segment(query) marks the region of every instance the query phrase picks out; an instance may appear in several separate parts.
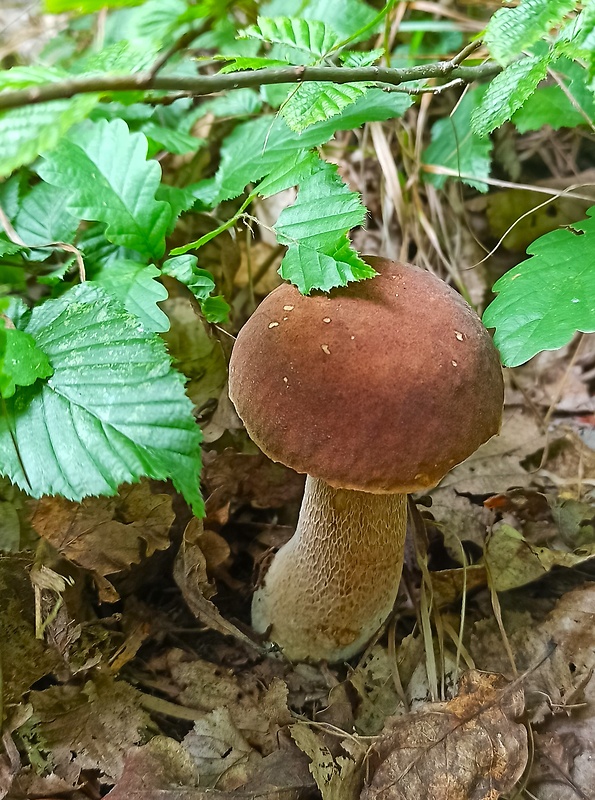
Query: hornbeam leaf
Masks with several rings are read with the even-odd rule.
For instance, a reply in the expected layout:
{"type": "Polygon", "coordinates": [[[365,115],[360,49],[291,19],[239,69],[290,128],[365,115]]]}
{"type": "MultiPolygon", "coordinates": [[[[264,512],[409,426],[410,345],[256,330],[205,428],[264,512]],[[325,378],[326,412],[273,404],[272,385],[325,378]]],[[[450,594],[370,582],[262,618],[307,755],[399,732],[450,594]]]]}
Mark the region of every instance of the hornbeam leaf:
{"type": "Polygon", "coordinates": [[[138,481],[142,475],[161,480],[170,478],[198,515],[202,513],[203,505],[199,490],[200,452],[201,434],[193,418],[191,401],[184,394],[183,377],[173,369],[161,338],[145,330],[132,316],[98,286],[82,284],[32,310],[31,314],[14,322],[34,338],[36,344],[46,355],[54,372],[49,379],[24,387],[19,386],[0,411],[0,472],[33,496],[60,494],[76,502],[89,495],[114,495],[121,483],[138,481]]]}
{"type": "Polygon", "coordinates": [[[167,203],[156,200],[155,195],[160,185],[161,169],[156,161],[147,161],[147,139],[142,133],[131,133],[123,120],[116,119],[110,122],[104,120],[94,123],[88,121],[69,133],[52,152],[46,155],[38,171],[43,180],[52,185],[70,190],[70,200],[67,207],[70,214],[80,219],[107,223],[105,235],[109,241],[134,250],[149,258],[159,258],[164,254],[166,233],[171,216],[171,209],[167,203]]]}

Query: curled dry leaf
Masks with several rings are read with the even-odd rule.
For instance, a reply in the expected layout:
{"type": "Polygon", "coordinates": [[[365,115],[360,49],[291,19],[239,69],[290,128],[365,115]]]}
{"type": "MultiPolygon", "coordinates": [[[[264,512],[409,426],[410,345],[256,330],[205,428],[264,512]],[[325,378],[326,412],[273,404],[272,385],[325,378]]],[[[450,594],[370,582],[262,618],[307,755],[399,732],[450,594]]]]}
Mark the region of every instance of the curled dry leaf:
{"type": "Polygon", "coordinates": [[[174,566],[174,577],[189,608],[199,621],[209,628],[235,638],[251,648],[260,650],[260,647],[234,625],[224,618],[209,598],[216,593],[215,585],[210,580],[208,574],[208,563],[205,551],[209,553],[210,557],[220,564],[226,559],[229,551],[225,551],[225,541],[212,531],[205,531],[201,520],[193,518],[185,530],[182,544],[174,566]]]}
{"type": "Polygon", "coordinates": [[[523,712],[523,692],[499,675],[469,671],[461,679],[458,696],[447,702],[431,704],[419,711],[392,720],[372,750],[370,760],[372,777],[359,800],[409,800],[414,797],[429,800],[494,800],[513,787],[520,777],[527,762],[527,736],[525,728],[514,720],[523,712]]]}
{"type": "Polygon", "coordinates": [[[323,800],[357,800],[363,781],[363,762],[365,754],[365,748],[354,739],[345,739],[340,744],[345,753],[334,756],[321,737],[316,734],[307,724],[298,724],[291,726],[291,735],[298,746],[311,760],[309,768],[320,791],[323,800]]]}
{"type": "Polygon", "coordinates": [[[115,602],[118,598],[118,593],[106,576],[121,572],[157,551],[170,547],[169,530],[175,517],[169,495],[152,493],[147,481],[132,486],[124,487],[117,497],[88,498],[79,503],[71,502],[60,497],[44,497],[35,504],[32,523],[36,531],[66,559],[91,572],[98,587],[100,598],[106,602],[115,602]]]}

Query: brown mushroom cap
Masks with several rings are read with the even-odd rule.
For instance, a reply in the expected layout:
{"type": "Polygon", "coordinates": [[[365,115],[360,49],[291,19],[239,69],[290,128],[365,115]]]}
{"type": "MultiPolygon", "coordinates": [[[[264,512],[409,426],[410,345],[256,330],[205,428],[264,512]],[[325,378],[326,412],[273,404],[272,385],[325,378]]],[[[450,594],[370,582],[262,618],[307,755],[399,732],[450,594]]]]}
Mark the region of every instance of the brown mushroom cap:
{"type": "Polygon", "coordinates": [[[230,396],[253,441],[272,459],[338,487],[378,493],[411,492],[435,486],[451,467],[462,461],[499,430],[503,399],[503,382],[498,353],[481,321],[461,296],[434,275],[419,268],[379,258],[367,258],[379,276],[325,294],[303,297],[294,286],[284,285],[269,294],[239,333],[230,362],[230,396]]]}

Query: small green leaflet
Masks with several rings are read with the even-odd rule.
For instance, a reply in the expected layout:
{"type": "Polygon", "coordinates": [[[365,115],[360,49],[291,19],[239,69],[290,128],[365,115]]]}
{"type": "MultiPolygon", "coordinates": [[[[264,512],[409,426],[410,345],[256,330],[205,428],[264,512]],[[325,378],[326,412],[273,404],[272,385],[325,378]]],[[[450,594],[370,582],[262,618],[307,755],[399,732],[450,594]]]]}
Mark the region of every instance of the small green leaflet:
{"type": "Polygon", "coordinates": [[[157,304],[167,299],[168,293],[164,286],[155,279],[160,276],[160,271],[156,266],[123,259],[115,259],[104,265],[100,269],[91,271],[88,277],[119,301],[128,311],[139,319],[146,331],[155,332],[163,332],[169,330],[169,319],[157,304]]]}
{"type": "Polygon", "coordinates": [[[357,193],[351,191],[341,180],[334,165],[319,161],[311,175],[302,181],[297,199],[293,205],[283,210],[275,226],[279,241],[289,247],[281,265],[280,274],[286,279],[294,283],[303,294],[308,294],[315,289],[327,291],[336,286],[344,286],[350,281],[371,277],[376,273],[351,249],[347,234],[348,229],[363,223],[366,211],[357,193]]]}
{"type": "Polygon", "coordinates": [[[529,57],[512,63],[493,79],[484,95],[480,104],[471,115],[471,126],[476,136],[486,136],[509,119],[533,93],[542,79],[546,77],[549,62],[547,57],[529,57]]]}
{"type": "Polygon", "coordinates": [[[412,103],[412,98],[405,94],[388,94],[378,89],[370,89],[365,95],[349,106],[340,114],[310,127],[300,134],[290,130],[283,119],[266,115],[237,126],[232,133],[224,142],[221,152],[221,162],[215,178],[198,184],[196,194],[199,199],[213,207],[224,200],[233,198],[241,194],[247,184],[259,180],[284,164],[293,157],[293,152],[307,150],[325,143],[339,130],[350,130],[370,121],[379,121],[401,116],[412,103]]]}
{"type": "MultiPolygon", "coordinates": [[[[463,182],[482,192],[487,191],[488,185],[480,180],[490,176],[492,143],[490,137],[481,137],[473,131],[470,125],[471,114],[480,102],[486,90],[487,86],[479,86],[465,94],[450,117],[439,120],[433,125],[431,135],[432,140],[422,157],[424,164],[443,166],[461,175],[474,176],[475,180],[468,178],[460,178],[463,182]]],[[[444,185],[448,176],[426,172],[425,180],[441,189],[444,185]]]]}
{"type": "MultiPolygon", "coordinates": [[[[277,59],[261,57],[253,57],[239,56],[231,58],[233,59],[219,70],[219,74],[225,74],[231,72],[246,70],[256,70],[266,68],[281,66],[287,66],[290,62],[277,59]]],[[[226,56],[224,60],[229,60],[226,56]]]]}
{"type": "Polygon", "coordinates": [[[0,396],[5,399],[12,397],[15,393],[17,386],[29,386],[39,379],[49,377],[54,372],[46,354],[38,348],[32,336],[22,331],[6,327],[0,321],[0,396]]]}
{"type": "Polygon", "coordinates": [[[497,11],[490,20],[486,29],[484,41],[493,57],[502,64],[508,64],[536,41],[547,34],[552,27],[563,19],[565,15],[574,9],[576,5],[575,0],[524,0],[515,8],[504,8],[497,11]]]}
{"type": "Polygon", "coordinates": [[[157,146],[157,149],[163,149],[171,153],[179,155],[195,151],[205,144],[205,140],[196,137],[187,133],[150,122],[143,126],[143,133],[149,140],[157,146]]]}
{"type": "Polygon", "coordinates": [[[163,263],[162,273],[172,277],[188,287],[200,304],[202,312],[208,322],[213,323],[219,323],[227,320],[230,307],[222,296],[210,297],[211,293],[215,288],[215,283],[211,274],[206,270],[197,267],[198,260],[196,256],[186,254],[169,259],[163,263]]]}
{"type": "Polygon", "coordinates": [[[344,51],[339,54],[339,58],[345,67],[353,68],[358,67],[366,67],[371,66],[384,55],[384,49],[379,48],[369,51],[344,51]]]}
{"type": "MultiPolygon", "coordinates": [[[[71,127],[85,118],[97,104],[99,96],[91,94],[74,97],[69,100],[60,100],[32,105],[0,112],[0,140],[2,144],[0,151],[0,177],[5,177],[20,166],[31,163],[40,154],[53,148],[71,127]]],[[[70,77],[68,73],[60,70],[41,67],[17,67],[0,73],[0,89],[23,89],[70,77]]]]}
{"type": "Polygon", "coordinates": [[[155,194],[160,184],[161,170],[158,162],[146,160],[147,140],[143,134],[130,132],[123,120],[101,121],[95,123],[88,121],[69,133],[52,152],[46,155],[38,171],[43,180],[52,185],[69,190],[70,200],[67,207],[69,212],[78,219],[106,222],[106,238],[113,243],[135,250],[147,258],[160,258],[165,250],[165,237],[172,214],[167,203],[156,200],[155,194]]]}
{"type": "Polygon", "coordinates": [[[13,397],[4,402],[0,415],[0,471],[34,497],[57,493],[77,502],[88,495],[115,494],[120,483],[137,481],[143,475],[162,481],[169,477],[199,516],[204,508],[199,488],[201,434],[193,418],[191,402],[184,393],[184,378],[173,369],[161,338],[140,328],[137,318],[127,312],[98,286],[83,284],[33,309],[27,323],[19,323],[46,355],[55,370],[50,378],[27,387],[18,387],[13,397]]]}
{"type": "Polygon", "coordinates": [[[243,31],[241,35],[247,38],[256,38],[268,43],[288,45],[312,56],[312,61],[319,60],[340,43],[340,37],[322,21],[291,17],[280,17],[274,18],[258,17],[256,25],[251,26],[243,31]]]}
{"type": "Polygon", "coordinates": [[[337,84],[321,82],[307,82],[298,86],[281,107],[280,112],[289,127],[293,130],[299,132],[316,123],[340,114],[342,110],[364,95],[367,89],[366,83],[355,83],[337,84]]]}
{"type": "Polygon", "coordinates": [[[496,328],[494,340],[507,366],[516,366],[525,362],[542,350],[554,350],[566,344],[576,331],[595,332],[595,205],[588,210],[589,218],[566,229],[556,230],[538,238],[526,251],[532,257],[511,270],[496,282],[493,289],[499,294],[484,312],[483,321],[486,326],[496,328]]]}

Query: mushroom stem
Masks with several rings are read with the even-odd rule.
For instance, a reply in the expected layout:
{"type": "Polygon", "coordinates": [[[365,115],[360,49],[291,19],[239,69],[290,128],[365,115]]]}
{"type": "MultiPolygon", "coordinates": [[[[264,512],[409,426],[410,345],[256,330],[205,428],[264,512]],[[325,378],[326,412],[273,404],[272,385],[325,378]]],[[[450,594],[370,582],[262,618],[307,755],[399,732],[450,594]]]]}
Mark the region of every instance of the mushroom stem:
{"type": "Polygon", "coordinates": [[[308,476],[296,531],[291,540],[279,550],[254,597],[252,609],[253,626],[258,632],[265,633],[280,646],[287,657],[293,660],[326,660],[330,662],[349,658],[361,650],[390,614],[396,598],[402,569],[407,507],[405,494],[376,494],[346,489],[335,489],[322,480],[308,476]]]}

